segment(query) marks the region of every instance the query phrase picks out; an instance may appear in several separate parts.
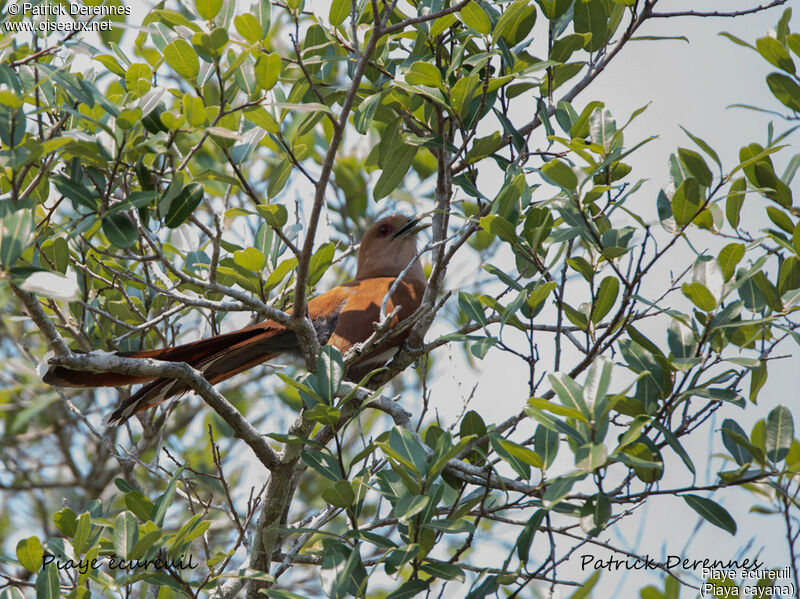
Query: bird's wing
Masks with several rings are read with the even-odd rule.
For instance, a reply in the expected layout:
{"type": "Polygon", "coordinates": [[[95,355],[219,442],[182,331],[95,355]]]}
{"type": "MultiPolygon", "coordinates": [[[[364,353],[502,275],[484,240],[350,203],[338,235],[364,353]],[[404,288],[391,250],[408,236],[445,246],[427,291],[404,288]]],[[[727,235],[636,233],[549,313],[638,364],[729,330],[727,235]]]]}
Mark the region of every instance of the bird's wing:
{"type": "MultiPolygon", "coordinates": [[[[347,302],[338,319],[336,328],[327,343],[336,347],[343,353],[350,349],[353,345],[366,341],[374,332],[375,324],[379,322],[382,302],[396,281],[392,276],[354,281],[348,284],[354,286],[357,290],[347,302]]],[[[424,291],[424,284],[401,281],[387,300],[385,313],[389,314],[399,305],[401,309],[390,323],[390,328],[411,315],[420,305],[424,291]]],[[[398,345],[402,339],[397,338],[388,343],[390,347],[398,345]]],[[[361,360],[370,358],[365,356],[361,360]]]]}

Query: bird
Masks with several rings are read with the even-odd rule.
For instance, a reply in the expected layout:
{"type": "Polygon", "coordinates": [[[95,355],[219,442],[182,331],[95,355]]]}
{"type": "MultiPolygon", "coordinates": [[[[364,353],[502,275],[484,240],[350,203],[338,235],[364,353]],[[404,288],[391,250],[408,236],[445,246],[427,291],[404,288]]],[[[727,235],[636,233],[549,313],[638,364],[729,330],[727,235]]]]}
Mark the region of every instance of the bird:
{"type": "MultiPolygon", "coordinates": [[[[398,312],[388,325],[392,328],[415,312],[420,305],[426,286],[426,279],[417,249],[417,233],[428,226],[419,219],[396,214],[378,219],[364,233],[359,248],[356,273],[353,279],[307,301],[307,312],[321,345],[331,345],[343,353],[372,336],[380,316],[384,297],[395,287],[387,301],[385,313],[390,314],[398,307],[398,312]]],[[[117,352],[118,356],[129,358],[147,358],[163,361],[186,363],[199,370],[210,383],[216,384],[282,354],[300,355],[299,341],[293,331],[272,320],[266,320],[246,328],[177,346],[145,351],[117,352]]],[[[189,391],[189,387],[180,381],[133,375],[79,371],[60,366],[50,366],[42,378],[45,383],[65,387],[119,387],[131,384],[148,383],[121,402],[105,421],[111,426],[119,426],[132,416],[154,407],[169,398],[189,391]]],[[[389,346],[358,357],[347,373],[348,378],[355,380],[385,363],[404,341],[407,333],[390,340],[389,346]]]]}

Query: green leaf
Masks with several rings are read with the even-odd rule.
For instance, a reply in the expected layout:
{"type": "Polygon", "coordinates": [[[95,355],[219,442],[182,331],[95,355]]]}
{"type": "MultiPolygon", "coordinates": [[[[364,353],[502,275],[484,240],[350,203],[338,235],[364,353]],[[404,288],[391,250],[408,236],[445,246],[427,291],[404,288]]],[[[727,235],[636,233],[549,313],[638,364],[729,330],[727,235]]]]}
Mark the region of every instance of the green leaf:
{"type": "Polygon", "coordinates": [[[490,443],[495,452],[507,463],[511,466],[514,471],[524,480],[529,480],[531,475],[530,465],[515,455],[508,451],[507,447],[509,442],[505,440],[498,434],[490,432],[489,437],[490,443]]]}
{"type": "Polygon", "coordinates": [[[491,214],[480,218],[480,225],[483,230],[498,237],[502,240],[511,244],[516,244],[517,238],[515,228],[508,220],[498,215],[491,214]]]}
{"type": "Polygon", "coordinates": [[[755,47],[749,43],[734,35],[727,32],[720,32],[719,35],[725,37],[736,44],[745,47],[755,50],[755,47]]]}
{"type": "Polygon", "coordinates": [[[729,418],[723,421],[721,431],[723,443],[738,465],[743,465],[754,461],[754,457],[750,450],[751,445],[745,432],[737,422],[729,418]]]}
{"type": "Polygon", "coordinates": [[[269,588],[263,590],[264,594],[271,599],[308,599],[308,596],[295,593],[282,589],[269,588]]]}
{"type": "Polygon", "coordinates": [[[682,226],[688,225],[698,213],[702,205],[699,183],[697,179],[692,177],[684,179],[676,191],[672,200],[672,209],[676,224],[682,226]]]}
{"type": "Polygon", "coordinates": [[[386,165],[377,181],[373,190],[373,199],[377,201],[389,195],[400,183],[405,176],[409,169],[417,152],[418,147],[401,143],[399,147],[393,148],[392,160],[386,165]]]}
{"type": "Polygon", "coordinates": [[[48,263],[56,271],[62,274],[65,274],[69,265],[70,256],[68,242],[64,237],[56,237],[47,240],[41,244],[41,253],[45,256],[48,263]]]}
{"type": "Polygon", "coordinates": [[[160,528],[163,524],[165,515],[168,509],[171,505],[176,491],[178,482],[183,472],[183,467],[179,467],[171,478],[163,494],[159,496],[154,506],[152,517],[152,521],[160,528]]]}
{"type": "Polygon", "coordinates": [[[541,170],[542,174],[547,181],[567,191],[573,191],[577,188],[578,180],[574,171],[565,163],[558,159],[553,159],[542,166],[541,170]]]}
{"type": "Polygon", "coordinates": [[[309,262],[308,277],[308,285],[313,286],[319,281],[333,261],[335,246],[331,241],[322,245],[311,257],[309,262]]]}
{"type": "Polygon", "coordinates": [[[57,529],[68,538],[71,538],[75,535],[77,527],[77,517],[75,513],[72,509],[66,507],[55,513],[53,517],[54,523],[57,529]]]}
{"type": "Polygon", "coordinates": [[[661,432],[667,442],[670,446],[679,456],[691,473],[695,475],[696,469],[688,453],[680,443],[677,437],[666,427],[656,420],[651,421],[652,426],[661,432]]]}
{"type": "MultiPolygon", "coordinates": [[[[130,552],[131,559],[138,559],[144,556],[162,537],[162,532],[159,530],[152,530],[144,534],[134,545],[130,552]]],[[[209,563],[209,567],[213,564],[209,563]]]]}
{"type": "Polygon", "coordinates": [[[127,493],[124,497],[125,506],[138,517],[141,521],[145,522],[151,519],[154,507],[152,502],[142,493],[137,490],[127,493]]]}
{"type": "Polygon", "coordinates": [[[427,561],[422,565],[420,566],[420,570],[431,576],[444,580],[455,580],[463,583],[465,579],[465,573],[458,565],[439,561],[427,561]]]}
{"type": "Polygon", "coordinates": [[[264,254],[260,251],[253,247],[249,247],[242,250],[234,251],[233,258],[236,264],[247,270],[255,272],[260,272],[263,268],[266,262],[264,254]]]}
{"type": "Polygon", "coordinates": [[[43,547],[37,536],[31,536],[18,542],[16,546],[16,555],[18,560],[26,569],[35,574],[42,568],[43,547]]]}
{"type": "Polygon", "coordinates": [[[608,460],[608,452],[606,446],[601,443],[596,444],[586,444],[580,447],[575,450],[575,463],[577,468],[588,472],[592,472],[605,465],[608,460]]]}
{"type": "Polygon", "coordinates": [[[10,586],[3,590],[0,594],[0,599],[26,599],[25,596],[19,588],[14,586],[10,586]]]}
{"type": "Polygon", "coordinates": [[[573,0],[536,0],[540,7],[543,13],[549,21],[554,21],[564,14],[570,7],[573,0]]]}
{"type": "Polygon", "coordinates": [[[528,405],[535,410],[541,410],[569,418],[573,418],[583,422],[588,422],[587,418],[579,409],[560,405],[543,398],[532,397],[528,401],[528,405]]]}
{"type": "Polygon", "coordinates": [[[297,258],[292,257],[280,262],[270,274],[264,284],[265,291],[268,291],[272,289],[282,282],[287,275],[297,266],[297,258]]]}
{"type": "Polygon", "coordinates": [[[751,371],[751,376],[749,392],[749,398],[751,402],[756,403],[758,393],[766,382],[768,374],[766,361],[761,361],[759,366],[755,368],[751,371]]]}
{"type": "Polygon", "coordinates": [[[428,590],[429,586],[427,582],[419,579],[413,579],[405,582],[398,588],[387,595],[385,599],[409,599],[419,594],[428,590]]]}
{"type": "Polygon", "coordinates": [[[190,183],[182,188],[179,194],[171,201],[164,223],[169,228],[176,228],[189,218],[201,202],[204,195],[204,190],[203,186],[197,183],[190,183]]]}
{"type": "Polygon", "coordinates": [[[248,120],[267,132],[276,134],[280,132],[280,125],[270,113],[264,107],[258,107],[244,111],[244,117],[248,120]]]}
{"type": "Polygon", "coordinates": [[[755,284],[762,293],[767,304],[773,311],[780,312],[783,308],[777,289],[773,283],[768,279],[764,271],[759,271],[751,277],[751,281],[755,284]]]}
{"type": "Polygon", "coordinates": [[[793,234],[795,226],[790,217],[786,212],[774,206],[767,206],[766,209],[769,219],[776,225],[786,233],[793,234]]]}
{"type": "Polygon", "coordinates": [[[195,4],[198,14],[210,22],[219,12],[222,6],[222,0],[196,0],[195,4]]]}
{"type": "Polygon", "coordinates": [[[552,388],[565,407],[578,411],[583,415],[583,419],[587,421],[592,419],[592,414],[584,400],[583,393],[583,388],[573,379],[568,375],[564,373],[557,373],[548,375],[549,380],[552,388]]]}
{"type": "Polygon", "coordinates": [[[491,31],[491,21],[489,16],[476,0],[472,0],[459,11],[459,16],[463,23],[474,30],[483,35],[488,35],[491,31]]]}
{"type": "Polygon", "coordinates": [[[639,479],[646,483],[652,483],[658,481],[663,475],[663,464],[658,453],[652,449],[646,444],[641,442],[637,442],[627,447],[621,452],[615,455],[618,460],[632,468],[639,479]]]}
{"type": "Polygon", "coordinates": [[[415,516],[426,510],[430,502],[429,496],[415,495],[406,495],[400,497],[395,504],[392,513],[396,517],[403,523],[407,523],[415,516]]]}
{"type": "Polygon", "coordinates": [[[779,101],[792,110],[796,112],[800,112],[800,86],[790,77],[781,73],[770,73],[766,78],[767,83],[772,93],[779,101]]]}
{"type": "Polygon", "coordinates": [[[668,327],[667,338],[669,347],[674,357],[680,359],[687,359],[695,357],[698,345],[697,340],[692,330],[677,319],[673,319],[668,327]]]}
{"type": "Polygon", "coordinates": [[[592,33],[591,37],[586,49],[595,52],[602,48],[605,44],[608,34],[608,14],[604,0],[576,0],[574,7],[574,28],[576,33],[592,33]]]}
{"type": "Polygon", "coordinates": [[[272,203],[267,205],[259,204],[256,208],[257,212],[261,215],[268,226],[280,229],[288,222],[288,212],[286,207],[281,204],[272,203]]]}
{"type": "Polygon", "coordinates": [[[256,80],[260,87],[265,91],[272,89],[276,84],[281,73],[282,63],[280,56],[276,53],[261,54],[255,64],[254,69],[256,80]]]}
{"type": "Polygon", "coordinates": [[[498,437],[498,442],[505,452],[512,457],[522,463],[533,467],[541,469],[543,465],[542,458],[533,450],[509,440],[498,437]]]}
{"type": "Polygon", "coordinates": [[[350,506],[355,502],[356,496],[350,482],[346,480],[338,480],[330,487],[322,492],[322,499],[331,505],[341,508],[346,508],[350,506]]]}
{"type": "Polygon", "coordinates": [[[187,79],[194,79],[199,72],[199,61],[197,53],[188,42],[181,38],[179,38],[164,47],[163,52],[164,58],[172,69],[181,76],[187,79]]]}
{"type": "Polygon", "coordinates": [[[701,256],[696,261],[693,267],[693,281],[701,284],[710,292],[717,302],[722,298],[724,279],[723,273],[717,261],[708,256],[701,256]]]}
{"type": "Polygon", "coordinates": [[[316,383],[313,387],[327,403],[331,405],[341,385],[344,375],[344,369],[342,355],[338,349],[330,345],[326,345],[321,350],[318,359],[315,373],[316,377],[316,383]]]}
{"type": "Polygon", "coordinates": [[[563,302],[560,307],[570,322],[584,331],[588,330],[588,313],[590,308],[587,304],[583,304],[577,309],[563,302]]]}
{"type": "Polygon", "coordinates": [[[405,77],[406,81],[410,84],[415,85],[421,85],[431,87],[443,88],[441,73],[435,65],[428,62],[419,61],[412,64],[405,77]]]}
{"type": "Polygon", "coordinates": [[[541,281],[535,285],[527,299],[528,305],[534,310],[545,301],[552,291],[556,288],[557,284],[555,281],[549,281],[545,283],[539,284],[541,281]]]}
{"type": "Polygon", "coordinates": [[[744,202],[747,184],[745,177],[741,177],[734,180],[729,190],[726,201],[726,217],[729,223],[734,229],[738,228],[741,208],[744,202]]]}
{"type": "Polygon", "coordinates": [[[102,230],[113,246],[120,248],[127,248],[137,242],[138,234],[136,227],[127,215],[121,214],[111,214],[105,216],[102,220],[102,230]]]}
{"type": "Polygon", "coordinates": [[[773,37],[769,36],[765,36],[756,40],[756,49],[765,59],[773,65],[791,74],[795,74],[795,65],[785,46],[779,41],[773,37]]]}
{"type": "Polygon", "coordinates": [[[332,0],[329,11],[329,20],[332,26],[339,26],[351,12],[351,0],[332,0]]]}
{"type": "Polygon", "coordinates": [[[19,257],[29,244],[34,224],[30,210],[21,209],[6,215],[0,219],[0,263],[7,268],[12,267],[19,257]]]}
{"type": "Polygon", "coordinates": [[[526,0],[516,0],[508,6],[498,20],[492,32],[492,38],[495,43],[501,37],[510,48],[522,42],[529,35],[533,28],[536,21],[536,12],[535,7],[526,0]]]}
{"type": "Polygon", "coordinates": [[[341,469],[335,458],[328,453],[312,449],[307,449],[302,452],[301,457],[302,461],[308,466],[332,481],[337,481],[342,479],[341,469]]]}
{"type": "MultiPolygon", "coordinates": [[[[473,410],[469,410],[464,416],[461,421],[459,432],[462,439],[472,436],[476,438],[481,438],[485,436],[487,431],[486,425],[480,415],[473,410]]],[[[467,456],[468,461],[473,464],[483,464],[488,451],[489,443],[488,439],[476,445],[478,446],[467,456]]]]}
{"type": "Polygon", "coordinates": [[[140,97],[147,93],[152,87],[151,81],[153,73],[149,65],[144,63],[133,63],[127,70],[125,77],[126,87],[128,91],[140,97]]]}
{"type": "Polygon", "coordinates": [[[171,553],[176,554],[184,550],[187,545],[195,538],[199,537],[207,530],[210,525],[210,521],[206,520],[202,520],[203,514],[195,514],[188,519],[180,528],[177,533],[173,536],[169,544],[169,549],[171,553]]]}
{"type": "Polygon", "coordinates": [[[605,105],[599,101],[593,101],[586,105],[578,118],[574,120],[570,129],[569,133],[572,138],[584,138],[590,135],[590,121],[592,114],[599,108],[601,108],[605,105]]]}
{"type": "Polygon", "coordinates": [[[262,32],[261,26],[257,18],[253,15],[249,13],[234,16],[234,25],[236,29],[243,38],[252,43],[260,42],[264,36],[262,32]]]}
{"type": "Polygon", "coordinates": [[[534,536],[546,515],[547,511],[543,509],[538,509],[531,517],[528,521],[518,537],[516,544],[517,554],[520,562],[527,564],[529,557],[530,549],[532,542],[534,536]]]}
{"type": "Polygon", "coordinates": [[[696,136],[681,125],[681,129],[707,154],[721,167],[721,162],[718,155],[714,149],[706,142],[703,139],[696,136]]]}
{"type": "MultiPolygon", "coordinates": [[[[550,60],[563,63],[567,61],[573,53],[583,48],[589,42],[590,34],[568,34],[558,39],[554,42],[549,55],[550,60]]],[[[567,112],[558,110],[556,114],[556,119],[563,118],[559,122],[565,132],[568,132],[572,125],[567,112]]]]}
{"type": "Polygon", "coordinates": [[[791,412],[785,407],[781,405],[770,411],[767,418],[766,425],[765,448],[766,446],[767,456],[771,461],[776,463],[784,459],[788,453],[793,441],[794,427],[791,412]]]}
{"type": "Polygon", "coordinates": [[[337,408],[320,403],[316,403],[312,408],[306,408],[304,415],[308,420],[320,423],[327,426],[332,426],[336,424],[341,417],[341,411],[337,408]]]}
{"type": "Polygon", "coordinates": [[[416,438],[407,429],[396,426],[390,432],[388,445],[409,463],[418,474],[424,475],[427,469],[427,464],[428,458],[424,448],[416,438]]]}
{"type": "Polygon", "coordinates": [[[450,13],[437,18],[433,23],[430,28],[429,34],[431,38],[435,38],[441,35],[453,25],[457,20],[455,14],[450,13]]]}
{"type": "Polygon", "coordinates": [[[736,534],[737,527],[736,523],[727,510],[713,500],[693,494],[685,494],[681,496],[687,504],[703,518],[710,523],[723,529],[732,535],[736,534]]]}
{"type": "Polygon", "coordinates": [[[560,437],[558,433],[543,425],[538,424],[534,436],[534,450],[541,456],[543,463],[543,469],[549,468],[552,464],[558,452],[560,437]]]}
{"type": "Polygon", "coordinates": [[[487,136],[475,138],[470,149],[465,158],[465,162],[470,163],[475,162],[491,154],[500,147],[503,140],[499,131],[496,131],[487,136]]]}
{"type": "Polygon", "coordinates": [[[611,276],[607,276],[600,283],[592,308],[591,319],[594,324],[598,324],[609,312],[615,303],[619,292],[619,280],[615,277],[611,276]]]}
{"type": "Polygon", "coordinates": [[[713,175],[700,154],[692,150],[684,148],[678,148],[678,155],[680,160],[684,165],[690,174],[698,180],[704,186],[709,187],[713,180],[713,175]]]}
{"type": "Polygon", "coordinates": [[[560,476],[551,480],[544,493],[543,500],[546,507],[551,507],[559,503],[570,491],[576,482],[583,479],[586,475],[584,472],[577,475],[570,475],[560,476]]]}
{"type": "Polygon", "coordinates": [[[483,307],[478,299],[474,296],[466,292],[460,291],[458,297],[458,304],[461,311],[465,315],[471,320],[483,326],[485,326],[487,322],[485,316],[483,307]]]}
{"type": "Polygon", "coordinates": [[[45,568],[38,570],[38,574],[35,585],[36,599],[60,599],[60,583],[56,564],[51,562],[45,568]]]}
{"type": "Polygon", "coordinates": [[[88,512],[84,512],[79,515],[73,542],[73,545],[76,555],[80,556],[86,551],[87,547],[86,547],[91,529],[91,516],[88,512]]]}
{"type": "MultiPolygon", "coordinates": [[[[356,129],[362,135],[366,134],[382,101],[386,94],[385,92],[380,92],[372,95],[364,99],[357,107],[353,116],[353,122],[356,129]]],[[[360,178],[360,174],[359,169],[352,163],[356,160],[351,157],[346,157],[338,160],[334,166],[334,171],[336,175],[338,184],[340,178],[344,179],[351,184],[353,179],[360,178]]],[[[354,192],[344,189],[347,196],[351,196],[354,192]]]]}
{"type": "Polygon", "coordinates": [[[732,243],[725,246],[720,252],[717,258],[717,262],[722,270],[723,276],[726,282],[730,280],[735,272],[736,266],[744,256],[745,250],[744,244],[736,243],[732,243]]]}
{"type": "Polygon", "coordinates": [[[139,531],[136,517],[131,511],[124,511],[115,518],[113,530],[113,536],[114,550],[116,555],[125,559],[131,558],[131,551],[138,539],[138,535],[139,531]]]}
{"type": "Polygon", "coordinates": [[[92,210],[98,209],[99,201],[93,193],[83,185],[61,175],[54,175],[49,178],[54,184],[57,190],[71,201],[74,207],[83,206],[92,210]]]}

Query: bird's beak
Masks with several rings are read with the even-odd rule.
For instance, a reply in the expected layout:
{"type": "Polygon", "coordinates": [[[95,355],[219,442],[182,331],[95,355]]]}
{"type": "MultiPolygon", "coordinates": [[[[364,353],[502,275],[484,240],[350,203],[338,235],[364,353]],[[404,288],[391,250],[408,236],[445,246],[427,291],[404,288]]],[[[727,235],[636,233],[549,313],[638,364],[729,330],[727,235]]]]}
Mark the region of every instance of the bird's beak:
{"type": "Polygon", "coordinates": [[[415,235],[419,232],[429,227],[431,223],[421,223],[422,217],[410,219],[392,235],[393,240],[400,237],[411,237],[415,235]]]}

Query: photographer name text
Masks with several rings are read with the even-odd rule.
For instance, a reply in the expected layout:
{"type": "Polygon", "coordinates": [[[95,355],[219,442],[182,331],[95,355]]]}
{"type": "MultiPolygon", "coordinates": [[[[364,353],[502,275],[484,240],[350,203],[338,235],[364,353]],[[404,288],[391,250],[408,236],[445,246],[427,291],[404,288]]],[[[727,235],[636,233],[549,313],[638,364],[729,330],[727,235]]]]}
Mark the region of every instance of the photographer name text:
{"type": "Polygon", "coordinates": [[[795,597],[797,590],[791,581],[791,567],[786,567],[778,570],[764,568],[765,564],[757,559],[727,560],[708,558],[697,559],[673,555],[668,555],[664,561],[657,561],[648,554],[641,556],[626,556],[622,559],[612,556],[605,559],[584,553],[581,557],[581,569],[605,570],[611,572],[637,570],[668,570],[680,569],[693,572],[706,581],[700,587],[700,596],[722,598],[746,596],[755,598],[766,597],[795,597]],[[738,587],[735,581],[746,581],[744,585],[738,587]]]}

